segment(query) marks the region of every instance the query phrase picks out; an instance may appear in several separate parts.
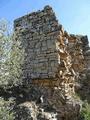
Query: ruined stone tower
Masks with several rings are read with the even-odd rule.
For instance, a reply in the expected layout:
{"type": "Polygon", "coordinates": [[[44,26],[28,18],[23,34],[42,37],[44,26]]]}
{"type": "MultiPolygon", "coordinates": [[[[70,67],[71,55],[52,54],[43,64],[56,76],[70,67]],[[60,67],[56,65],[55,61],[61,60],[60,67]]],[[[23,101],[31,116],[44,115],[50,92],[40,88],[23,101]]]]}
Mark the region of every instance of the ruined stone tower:
{"type": "Polygon", "coordinates": [[[19,36],[17,37],[21,37],[21,39],[22,45],[25,50],[26,55],[25,58],[25,62],[23,68],[23,79],[26,83],[29,79],[29,81],[32,81],[32,83],[47,86],[61,87],[61,88],[65,97],[70,96],[71,92],[74,92],[74,85],[76,74],[75,72],[83,70],[84,64],[83,60],[84,60],[82,53],[81,46],[82,48],[82,43],[76,36],[72,35],[70,35],[65,31],[64,30],[61,24],[59,24],[51,7],[47,6],[41,11],[34,12],[30,14],[29,14],[18,19],[14,22],[15,31],[19,31],[19,36]],[[78,65],[79,60],[80,60],[80,64],[78,65]],[[79,56],[76,54],[80,54],[79,56]]]}
{"type": "MultiPolygon", "coordinates": [[[[20,39],[23,47],[25,51],[25,56],[23,68],[23,75],[22,80],[23,78],[24,83],[33,84],[39,86],[43,86],[43,88],[47,89],[45,92],[49,91],[47,96],[46,96],[49,102],[56,105],[56,108],[58,108],[59,104],[62,105],[67,103],[68,102],[73,101],[72,96],[74,93],[75,80],[78,79],[78,76],[80,72],[82,72],[85,66],[85,59],[83,55],[83,41],[80,39],[84,37],[85,36],[80,37],[75,35],[71,35],[66,32],[61,24],[59,24],[55,16],[55,14],[50,6],[46,6],[42,11],[37,11],[17,19],[14,21],[14,25],[15,31],[18,35],[17,35],[20,39]],[[52,88],[54,91],[53,95],[51,94],[52,92],[52,88]],[[56,102],[56,101],[60,101],[61,102],[56,102]]],[[[41,93],[44,94],[44,92],[41,93]]],[[[42,87],[41,90],[42,92],[42,87]]]]}

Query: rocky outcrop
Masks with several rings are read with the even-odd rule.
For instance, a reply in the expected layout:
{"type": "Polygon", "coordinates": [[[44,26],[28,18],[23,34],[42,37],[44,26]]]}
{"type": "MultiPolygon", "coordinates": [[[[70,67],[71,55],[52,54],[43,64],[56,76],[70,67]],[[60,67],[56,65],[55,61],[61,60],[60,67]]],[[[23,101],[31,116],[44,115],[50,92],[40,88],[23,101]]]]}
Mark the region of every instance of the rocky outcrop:
{"type": "Polygon", "coordinates": [[[43,110],[46,108],[41,108],[38,104],[38,106],[33,102],[26,102],[24,103],[19,105],[16,109],[17,109],[16,112],[16,118],[14,119],[19,120],[65,120],[63,119],[68,120],[72,120],[73,117],[73,120],[78,120],[78,112],[80,111],[76,111],[80,109],[76,106],[74,107],[69,105],[68,107],[68,105],[64,107],[61,107],[59,111],[59,115],[54,111],[56,110],[52,110],[52,108],[50,109],[49,107],[48,110],[43,110]]]}

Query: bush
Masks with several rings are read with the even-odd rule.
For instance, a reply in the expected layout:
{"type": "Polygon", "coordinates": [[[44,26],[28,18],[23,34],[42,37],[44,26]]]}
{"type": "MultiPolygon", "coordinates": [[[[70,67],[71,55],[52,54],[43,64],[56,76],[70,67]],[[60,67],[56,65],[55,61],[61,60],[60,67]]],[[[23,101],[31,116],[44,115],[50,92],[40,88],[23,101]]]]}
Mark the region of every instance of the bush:
{"type": "Polygon", "coordinates": [[[8,24],[4,21],[0,21],[0,69],[1,67],[0,72],[0,88],[2,88],[6,89],[11,87],[16,86],[19,84],[22,84],[22,78],[21,80],[22,72],[22,66],[24,58],[24,50],[22,48],[21,43],[21,39],[22,38],[18,37],[19,31],[17,34],[16,32],[14,33],[15,32],[10,33],[9,30],[11,28],[7,28],[8,24]]]}
{"type": "Polygon", "coordinates": [[[12,111],[13,107],[12,109],[11,103],[12,105],[12,100],[6,101],[2,98],[0,98],[0,120],[14,120],[14,113],[12,111]]]}
{"type": "Polygon", "coordinates": [[[90,104],[89,104],[86,102],[85,102],[82,107],[80,118],[80,120],[90,120],[90,104]]]}

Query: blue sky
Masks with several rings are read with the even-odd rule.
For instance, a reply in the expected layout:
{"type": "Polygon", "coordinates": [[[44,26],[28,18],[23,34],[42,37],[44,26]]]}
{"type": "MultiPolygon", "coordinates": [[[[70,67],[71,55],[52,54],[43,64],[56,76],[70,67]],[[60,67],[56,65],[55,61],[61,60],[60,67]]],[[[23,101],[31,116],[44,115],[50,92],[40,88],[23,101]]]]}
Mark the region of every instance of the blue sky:
{"type": "Polygon", "coordinates": [[[39,10],[40,9],[44,9],[42,8],[46,5],[48,5],[52,6],[53,10],[54,10],[59,21],[69,33],[79,34],[88,35],[89,41],[90,39],[90,0],[0,0],[0,18],[4,18],[8,20],[8,21],[12,23],[14,19],[15,19],[28,13],[39,10]]]}

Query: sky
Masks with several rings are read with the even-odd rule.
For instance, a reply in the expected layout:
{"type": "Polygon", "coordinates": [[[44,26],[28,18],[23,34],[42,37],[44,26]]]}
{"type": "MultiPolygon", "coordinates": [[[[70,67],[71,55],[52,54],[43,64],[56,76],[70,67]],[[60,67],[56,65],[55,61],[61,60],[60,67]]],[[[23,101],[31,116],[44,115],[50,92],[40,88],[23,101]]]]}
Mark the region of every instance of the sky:
{"type": "Polygon", "coordinates": [[[90,0],[0,0],[0,16],[1,20],[3,18],[7,20],[12,24],[13,24],[14,19],[18,18],[29,13],[39,10],[42,10],[45,5],[50,5],[53,9],[56,14],[57,18],[59,21],[59,23],[63,25],[65,30],[67,30],[69,33],[76,34],[88,35],[89,41],[90,43],[90,0]]]}

